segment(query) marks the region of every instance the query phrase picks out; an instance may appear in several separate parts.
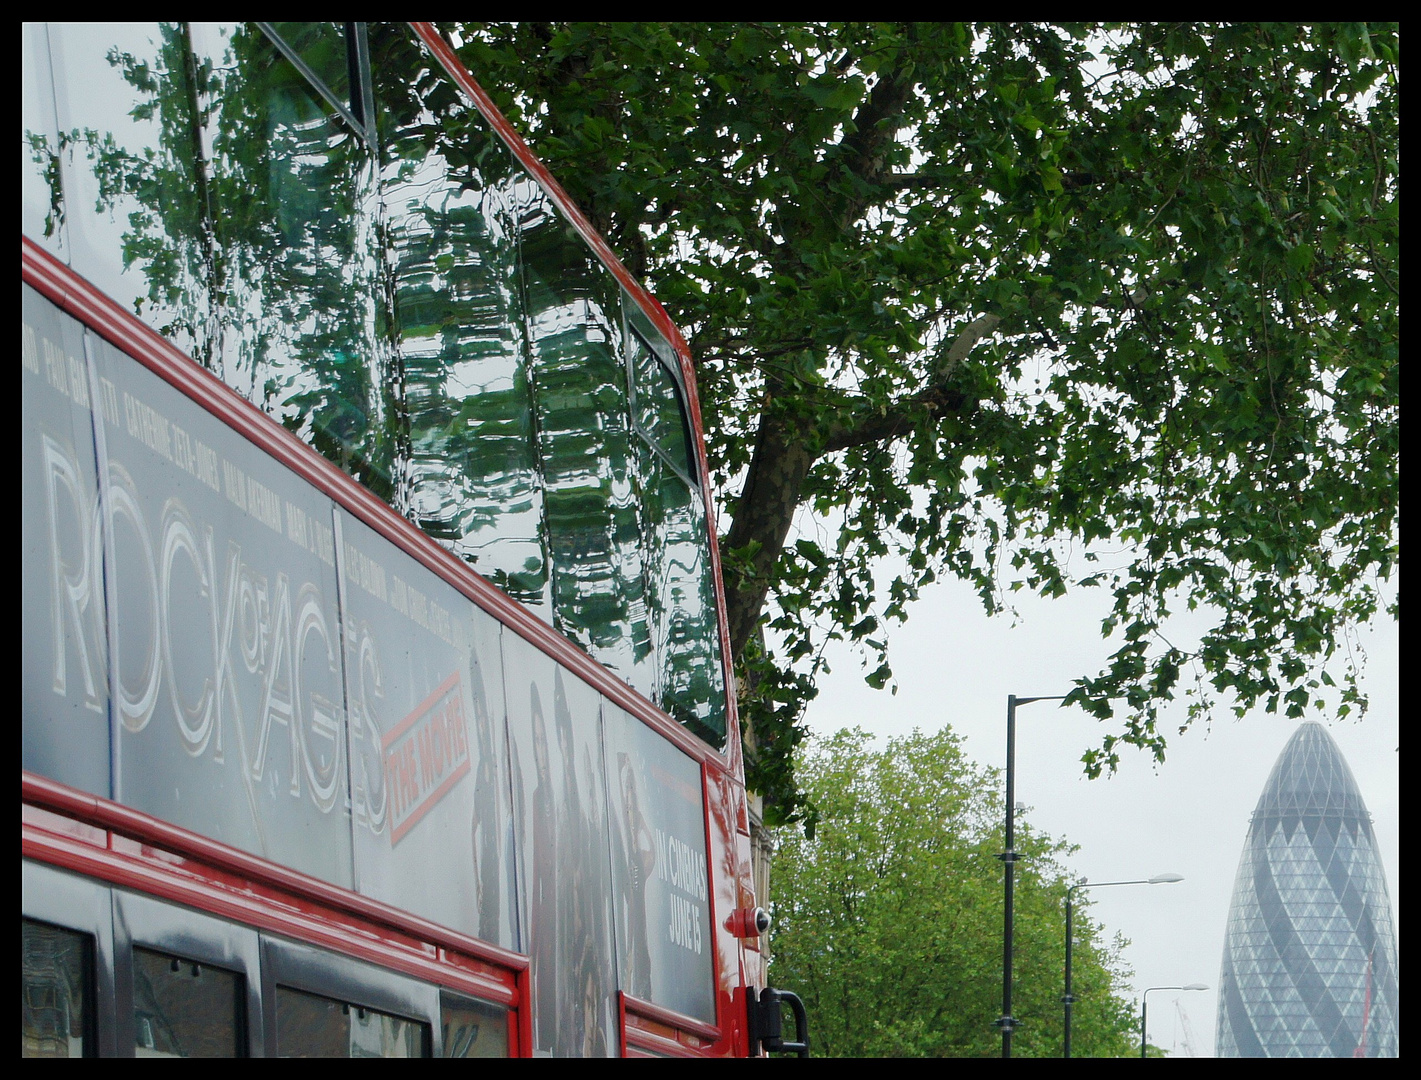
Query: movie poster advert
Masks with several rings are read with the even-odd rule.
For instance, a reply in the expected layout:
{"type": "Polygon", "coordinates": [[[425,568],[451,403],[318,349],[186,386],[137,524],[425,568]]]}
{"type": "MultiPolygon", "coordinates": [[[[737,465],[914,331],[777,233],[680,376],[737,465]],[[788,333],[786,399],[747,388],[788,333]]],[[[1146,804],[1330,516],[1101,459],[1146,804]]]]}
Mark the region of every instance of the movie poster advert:
{"type": "Polygon", "coordinates": [[[337,512],[343,614],[357,887],[362,893],[509,949],[517,946],[513,884],[510,792],[507,779],[499,624],[467,598],[347,513],[337,512]]]}
{"type": "Polygon", "coordinates": [[[344,887],[353,887],[348,777],[332,502],[124,353],[91,335],[104,487],[105,571],[111,582],[111,680],[118,739],[115,799],[142,811],[344,887]]]}
{"type": "Polygon", "coordinates": [[[503,636],[515,817],[519,839],[518,862],[527,931],[522,945],[530,957],[534,1048],[538,1054],[562,1057],[610,1056],[617,1054],[616,991],[608,868],[609,854],[600,722],[600,695],[514,633],[503,636]]]}
{"type": "Polygon", "coordinates": [[[709,897],[704,798],[700,765],[634,717],[607,701],[603,708],[610,814],[615,919],[622,988],[631,995],[708,1023],[715,1023],[715,981],[709,897]]]}
{"type": "Polygon", "coordinates": [[[22,767],[100,797],[111,797],[109,697],[104,584],[98,477],[90,406],[92,391],[81,326],[28,286],[22,288],[22,507],[22,767]]]}

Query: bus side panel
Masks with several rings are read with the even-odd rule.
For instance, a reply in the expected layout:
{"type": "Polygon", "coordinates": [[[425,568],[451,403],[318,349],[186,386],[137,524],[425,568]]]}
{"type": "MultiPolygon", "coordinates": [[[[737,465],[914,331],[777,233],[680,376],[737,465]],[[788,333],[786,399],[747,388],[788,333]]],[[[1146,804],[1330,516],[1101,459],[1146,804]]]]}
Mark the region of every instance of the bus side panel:
{"type": "Polygon", "coordinates": [[[48,775],[88,793],[111,796],[107,633],[98,473],[90,408],[91,392],[81,327],[30,287],[22,290],[22,503],[21,507],[23,646],[22,655],[22,768],[48,775]]]}

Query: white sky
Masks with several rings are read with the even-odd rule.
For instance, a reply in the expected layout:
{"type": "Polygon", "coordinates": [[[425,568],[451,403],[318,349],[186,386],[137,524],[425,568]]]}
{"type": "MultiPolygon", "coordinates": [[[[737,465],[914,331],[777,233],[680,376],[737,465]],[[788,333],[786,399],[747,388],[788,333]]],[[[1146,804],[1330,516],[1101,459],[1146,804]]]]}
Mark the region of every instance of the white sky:
{"type": "MultiPolygon", "coordinates": [[[[1155,770],[1151,757],[1126,746],[1116,776],[1085,781],[1079,758],[1106,730],[1082,712],[1045,701],[1018,707],[1015,787],[1032,826],[1081,846],[1067,862],[1073,873],[1097,881],[1145,878],[1170,871],[1185,875],[1183,883],[1105,888],[1090,893],[1092,917],[1131,940],[1124,959],[1135,970],[1134,995],[1146,987],[1206,983],[1209,992],[1156,992],[1149,998],[1149,1041],[1183,1057],[1186,1039],[1173,1003],[1179,998],[1194,1034],[1193,1056],[1211,1056],[1224,934],[1233,881],[1252,812],[1275,760],[1298,723],[1258,711],[1239,721],[1225,708],[1211,731],[1198,727],[1171,738],[1166,763],[1155,770]]],[[[1110,599],[1107,591],[1075,590],[1055,602],[1015,593],[1019,620],[1013,629],[1010,615],[988,619],[971,590],[954,581],[930,586],[890,638],[890,661],[900,688],[896,696],[866,687],[857,658],[848,648],[830,654],[834,672],[823,678],[806,720],[815,733],[856,725],[884,736],[954,727],[974,760],[1004,768],[1006,698],[1067,693],[1075,676],[1096,673],[1111,650],[1097,632],[1110,599]]],[[[1384,616],[1362,634],[1369,659],[1363,681],[1372,703],[1364,721],[1326,722],[1354,774],[1371,815],[1389,887],[1394,919],[1398,913],[1398,631],[1396,621],[1384,616]]]]}

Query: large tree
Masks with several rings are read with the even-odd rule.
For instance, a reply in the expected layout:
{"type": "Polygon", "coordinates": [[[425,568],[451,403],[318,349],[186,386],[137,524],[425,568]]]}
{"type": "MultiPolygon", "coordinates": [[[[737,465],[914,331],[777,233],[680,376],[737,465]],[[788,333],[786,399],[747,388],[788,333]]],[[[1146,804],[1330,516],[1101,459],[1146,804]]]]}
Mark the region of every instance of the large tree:
{"type": "MultiPolygon", "coordinates": [[[[999,774],[970,763],[950,729],[930,736],[915,733],[876,750],[864,731],[841,731],[801,758],[800,781],[819,812],[815,829],[783,831],[773,867],[775,924],[770,942],[772,980],[795,990],[805,1001],[813,1052],[833,1056],[993,1056],[1000,1053],[1000,1034],[991,1022],[1001,1009],[1002,913],[1002,797],[999,774]]],[[[1014,1055],[1054,1058],[1062,1053],[1065,873],[1059,858],[1071,850],[1064,842],[1037,833],[1020,817],[1016,846],[1026,856],[1018,868],[1014,899],[1014,1055]]],[[[1132,1003],[1125,998],[1118,941],[1107,942],[1090,918],[1076,918],[1074,924],[1072,1049],[1081,1057],[1125,1056],[1139,1051],[1132,1003]]]]}
{"type": "Polygon", "coordinates": [[[946,573],[972,582],[990,614],[1022,586],[1054,597],[1077,585],[1107,588],[1115,603],[1101,630],[1116,648],[1103,672],[1082,672],[1072,698],[1114,726],[1085,762],[1091,772],[1114,765],[1119,740],[1165,752],[1158,711],[1178,693],[1191,694],[1190,721],[1214,705],[1344,713],[1358,701],[1348,635],[1379,608],[1378,582],[1395,568],[1398,448],[1398,45],[1395,25],[527,24],[451,27],[465,61],[636,275],[646,279],[687,335],[694,353],[722,532],[732,646],[740,674],[750,776],[784,819],[801,806],[789,764],[826,638],[848,638],[867,649],[870,684],[889,682],[884,621],[903,618],[920,588],[946,573]],[[1191,640],[1170,635],[1170,616],[1181,607],[1211,612],[1211,626],[1191,640]]]}

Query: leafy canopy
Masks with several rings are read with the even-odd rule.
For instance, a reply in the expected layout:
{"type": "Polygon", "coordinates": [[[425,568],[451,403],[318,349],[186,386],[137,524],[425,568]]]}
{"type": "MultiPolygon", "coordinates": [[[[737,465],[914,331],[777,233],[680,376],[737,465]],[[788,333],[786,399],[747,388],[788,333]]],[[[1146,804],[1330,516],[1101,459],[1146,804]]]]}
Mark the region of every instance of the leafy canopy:
{"type": "MultiPolygon", "coordinates": [[[[771,972],[774,983],[794,988],[805,1001],[814,1053],[832,1056],[994,1056],[1000,1054],[1000,1033],[993,1023],[1001,1008],[1003,898],[1001,852],[1003,804],[999,774],[971,763],[950,729],[931,736],[915,733],[876,750],[867,732],[843,730],[800,758],[798,777],[820,815],[809,835],[782,829],[771,873],[774,895],[771,972]]],[[[1015,878],[1013,1014],[1021,1023],[1013,1037],[1014,1056],[1060,1057],[1063,1038],[1064,904],[1067,882],[1061,858],[1072,850],[1065,842],[1034,832],[1020,816],[1014,845],[1024,854],[1015,878]]],[[[1119,940],[1104,945],[1100,927],[1076,913],[1074,923],[1072,1051],[1081,1056],[1125,1056],[1138,1047],[1132,1003],[1125,999],[1119,940]]]]}
{"type": "Polygon", "coordinates": [[[1398,471],[1398,38],[1395,24],[524,24],[451,27],[464,60],[591,219],[684,328],[694,353],[721,525],[732,647],[739,668],[749,776],[782,820],[803,812],[791,760],[827,638],[860,643],[875,687],[891,683],[885,632],[925,586],[946,573],[972,583],[990,614],[1018,587],[1057,597],[1073,586],[1109,589],[1114,605],[1101,630],[1115,649],[1103,671],[1082,673],[1071,698],[1112,726],[1084,760],[1090,774],[1114,766],[1121,740],[1164,755],[1160,708],[1183,692],[1191,722],[1214,707],[1348,711],[1359,704],[1348,636],[1379,609],[1378,583],[1395,569],[1398,471]],[[1183,607],[1212,616],[1197,640],[1169,636],[1170,616],[1183,607]]]}

